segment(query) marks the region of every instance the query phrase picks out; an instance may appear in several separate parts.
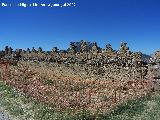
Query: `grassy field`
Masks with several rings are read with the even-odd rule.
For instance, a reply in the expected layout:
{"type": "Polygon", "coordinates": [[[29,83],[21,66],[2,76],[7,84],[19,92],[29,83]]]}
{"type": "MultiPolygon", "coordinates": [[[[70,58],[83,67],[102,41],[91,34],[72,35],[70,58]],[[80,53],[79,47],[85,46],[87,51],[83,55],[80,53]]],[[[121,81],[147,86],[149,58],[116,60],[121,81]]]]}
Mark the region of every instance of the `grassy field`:
{"type": "Polygon", "coordinates": [[[93,116],[88,112],[84,110],[85,111],[80,111],[80,112],[73,116],[69,113],[73,113],[69,110],[63,112],[59,112],[55,110],[51,107],[49,105],[43,104],[37,101],[32,99],[31,97],[27,97],[20,93],[19,93],[12,88],[5,85],[4,82],[0,81],[0,107],[8,112],[10,116],[13,120],[159,120],[160,116],[160,95],[157,93],[153,93],[153,95],[147,96],[140,99],[132,100],[130,100],[126,103],[121,104],[117,107],[109,114],[105,116],[103,115],[98,114],[93,116]]]}
{"type": "Polygon", "coordinates": [[[160,95],[157,93],[152,94],[154,95],[144,97],[140,99],[135,100],[131,100],[126,103],[124,103],[120,105],[107,117],[104,119],[115,120],[160,120],[160,95]]]}

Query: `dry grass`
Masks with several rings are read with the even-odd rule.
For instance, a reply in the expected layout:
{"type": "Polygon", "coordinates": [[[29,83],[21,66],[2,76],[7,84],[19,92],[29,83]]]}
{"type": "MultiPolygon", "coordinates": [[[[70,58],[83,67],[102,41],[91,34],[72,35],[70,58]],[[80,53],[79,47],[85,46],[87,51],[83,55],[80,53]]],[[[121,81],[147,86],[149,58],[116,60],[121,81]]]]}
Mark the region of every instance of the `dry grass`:
{"type": "Polygon", "coordinates": [[[141,80],[119,81],[113,81],[87,80],[83,80],[80,76],[76,76],[76,75],[71,77],[64,74],[62,75],[57,74],[51,66],[45,65],[45,63],[40,65],[35,63],[29,63],[23,62],[15,66],[10,66],[8,71],[8,75],[5,81],[8,85],[13,86],[19,91],[24,92],[25,94],[30,96],[37,100],[44,102],[52,106],[58,110],[56,111],[64,111],[70,109],[74,111],[74,114],[80,111],[85,109],[90,111],[94,114],[98,112],[105,113],[109,111],[113,108],[121,103],[130,99],[142,97],[146,95],[151,92],[152,85],[151,81],[147,80],[141,80]]]}
{"type": "Polygon", "coordinates": [[[12,118],[12,120],[159,120],[160,114],[160,95],[156,93],[151,94],[153,95],[143,97],[138,99],[128,101],[118,105],[110,114],[103,114],[103,115],[98,113],[93,116],[88,112],[83,110],[78,113],[74,116],[71,115],[71,111],[58,112],[53,108],[48,105],[40,103],[36,101],[29,97],[27,97],[22,94],[21,94],[14,89],[5,85],[4,82],[0,82],[0,96],[1,94],[0,101],[0,106],[4,108],[3,109],[7,110],[10,115],[10,118],[12,118]]]}

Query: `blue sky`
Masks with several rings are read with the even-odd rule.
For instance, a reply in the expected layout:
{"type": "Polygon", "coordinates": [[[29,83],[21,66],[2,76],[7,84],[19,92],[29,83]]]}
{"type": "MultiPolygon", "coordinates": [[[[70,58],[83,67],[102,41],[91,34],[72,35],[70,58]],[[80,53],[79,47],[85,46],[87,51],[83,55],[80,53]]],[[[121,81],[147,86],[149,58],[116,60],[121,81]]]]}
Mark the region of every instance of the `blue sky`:
{"type": "MultiPolygon", "coordinates": [[[[70,42],[73,41],[87,40],[88,41],[96,41],[100,47],[104,48],[107,43],[110,43],[114,49],[119,49],[120,43],[122,41],[127,42],[129,47],[133,51],[142,51],[143,53],[150,54],[155,51],[160,49],[160,0],[47,0],[44,1],[51,2],[73,2],[77,3],[75,7],[53,8],[37,8],[29,7],[31,8],[10,7],[4,8],[0,7],[0,49],[3,49],[5,45],[11,46],[15,49],[16,48],[21,48],[25,49],[34,47],[37,48],[40,46],[45,50],[50,50],[51,48],[56,46],[60,49],[64,49],[68,48],[70,42]]],[[[11,2],[23,2],[20,0],[0,0],[0,2],[11,2]]],[[[43,2],[43,0],[23,0],[23,1],[34,2],[43,2]]]]}

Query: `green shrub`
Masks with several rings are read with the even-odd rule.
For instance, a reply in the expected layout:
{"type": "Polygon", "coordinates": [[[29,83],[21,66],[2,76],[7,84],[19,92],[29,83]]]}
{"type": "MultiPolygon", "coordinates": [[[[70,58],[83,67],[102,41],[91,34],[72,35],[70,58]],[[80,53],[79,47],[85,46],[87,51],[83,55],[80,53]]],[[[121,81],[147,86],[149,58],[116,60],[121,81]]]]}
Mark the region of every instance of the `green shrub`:
{"type": "Polygon", "coordinates": [[[54,81],[52,80],[44,80],[43,84],[44,82],[44,85],[53,85],[54,83],[54,81]]]}

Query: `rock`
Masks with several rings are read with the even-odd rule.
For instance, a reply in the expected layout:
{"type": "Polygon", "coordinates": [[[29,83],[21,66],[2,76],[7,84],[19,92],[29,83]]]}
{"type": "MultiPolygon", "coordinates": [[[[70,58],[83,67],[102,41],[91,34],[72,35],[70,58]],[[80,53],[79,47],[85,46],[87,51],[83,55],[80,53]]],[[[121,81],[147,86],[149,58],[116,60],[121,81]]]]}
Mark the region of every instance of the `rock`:
{"type": "Polygon", "coordinates": [[[154,91],[160,91],[160,77],[159,79],[155,79],[154,82],[154,86],[153,87],[154,91]]]}
{"type": "Polygon", "coordinates": [[[11,120],[8,115],[4,112],[0,110],[0,120],[11,120]]]}

